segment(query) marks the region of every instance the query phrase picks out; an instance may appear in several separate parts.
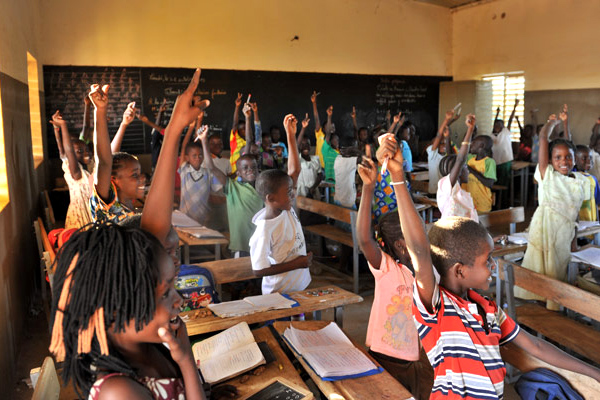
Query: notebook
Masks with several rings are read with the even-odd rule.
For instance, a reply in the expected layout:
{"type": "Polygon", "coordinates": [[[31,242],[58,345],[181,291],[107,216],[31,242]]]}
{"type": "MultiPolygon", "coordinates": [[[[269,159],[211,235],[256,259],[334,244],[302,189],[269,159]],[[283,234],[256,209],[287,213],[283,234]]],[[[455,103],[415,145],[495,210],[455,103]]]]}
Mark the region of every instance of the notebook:
{"type": "Polygon", "coordinates": [[[291,345],[296,352],[300,354],[315,372],[324,380],[333,381],[371,375],[383,372],[382,368],[378,367],[361,351],[357,349],[338,326],[336,323],[331,323],[319,330],[299,330],[292,325],[285,330],[283,336],[291,345]]]}
{"type": "Polygon", "coordinates": [[[247,297],[241,300],[232,301],[215,304],[209,304],[208,307],[214,314],[222,318],[242,316],[265,311],[279,309],[286,309],[296,307],[299,305],[297,302],[279,293],[272,293],[267,295],[251,296],[247,297]]]}
{"type": "Polygon", "coordinates": [[[578,261],[595,266],[596,268],[600,268],[600,248],[596,246],[590,246],[579,251],[571,253],[573,261],[578,261]]]}

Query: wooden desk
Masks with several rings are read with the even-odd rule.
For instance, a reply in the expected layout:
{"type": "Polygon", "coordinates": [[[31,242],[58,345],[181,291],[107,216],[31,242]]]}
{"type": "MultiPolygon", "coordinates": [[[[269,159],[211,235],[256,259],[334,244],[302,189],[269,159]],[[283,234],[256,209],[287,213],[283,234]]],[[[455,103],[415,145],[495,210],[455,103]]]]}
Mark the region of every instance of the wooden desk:
{"type": "Polygon", "coordinates": [[[527,244],[517,244],[509,243],[505,245],[496,244],[494,244],[494,249],[491,255],[495,258],[501,257],[507,255],[525,251],[527,247],[527,244]]]}
{"type": "MultiPolygon", "coordinates": [[[[412,398],[412,394],[386,371],[379,374],[363,377],[351,379],[346,379],[338,381],[324,381],[313,371],[299,354],[294,351],[292,347],[288,346],[308,374],[313,380],[328,399],[371,399],[398,399],[400,400],[412,398]]],[[[328,321],[300,321],[292,323],[299,329],[314,330],[321,329],[329,323],[328,321]]],[[[281,322],[279,321],[274,323],[275,328],[281,336],[291,322],[281,322]]],[[[355,346],[364,352],[375,364],[379,365],[370,355],[359,346],[353,342],[355,346]]]]}
{"type": "Polygon", "coordinates": [[[183,264],[190,264],[190,252],[189,248],[192,246],[208,246],[215,245],[215,260],[219,260],[221,252],[219,247],[223,244],[227,244],[230,242],[225,237],[219,238],[198,238],[180,230],[178,227],[174,227],[179,237],[180,241],[183,245],[183,264]]]}
{"type": "Polygon", "coordinates": [[[524,207],[527,205],[528,193],[529,167],[537,165],[537,164],[524,161],[513,161],[511,165],[510,197],[510,207],[514,206],[514,180],[516,176],[520,176],[520,196],[519,205],[524,207]]]}
{"type": "Polygon", "coordinates": [[[196,310],[179,313],[185,319],[186,315],[189,319],[185,322],[189,336],[226,329],[240,322],[245,321],[249,324],[268,321],[280,318],[287,317],[303,313],[310,313],[314,311],[316,319],[320,319],[320,312],[326,309],[335,308],[335,321],[343,328],[343,305],[358,303],[363,301],[362,297],[332,285],[290,293],[290,296],[301,305],[290,309],[272,310],[238,317],[222,318],[213,315],[206,317],[194,317],[196,310]],[[322,289],[334,289],[335,293],[319,296],[311,296],[306,293],[322,289]]]}
{"type": "MultiPolygon", "coordinates": [[[[600,267],[596,265],[590,264],[586,262],[575,259],[574,260],[573,255],[568,265],[567,278],[568,283],[575,284],[579,270],[579,264],[585,265],[596,269],[600,269],[600,267]]],[[[580,248],[578,251],[580,251],[590,247],[599,248],[600,246],[592,244],[590,244],[580,248]]]]}
{"type": "Polygon", "coordinates": [[[411,175],[412,180],[419,181],[425,181],[429,180],[429,171],[427,170],[423,170],[419,171],[414,171],[410,173],[411,175]]]}
{"type": "Polygon", "coordinates": [[[594,236],[594,240],[593,241],[596,245],[600,245],[600,225],[595,225],[582,230],[578,230],[577,233],[577,238],[579,238],[587,236],[594,236]]]}
{"type": "Polygon", "coordinates": [[[262,388],[271,378],[281,377],[304,389],[309,390],[304,382],[286,355],[276,339],[267,326],[252,331],[256,342],[266,342],[276,359],[276,360],[264,366],[265,370],[258,376],[254,376],[251,371],[225,382],[236,387],[239,395],[237,398],[245,396],[262,388]],[[250,377],[247,381],[242,383],[241,379],[245,374],[250,377]]]}

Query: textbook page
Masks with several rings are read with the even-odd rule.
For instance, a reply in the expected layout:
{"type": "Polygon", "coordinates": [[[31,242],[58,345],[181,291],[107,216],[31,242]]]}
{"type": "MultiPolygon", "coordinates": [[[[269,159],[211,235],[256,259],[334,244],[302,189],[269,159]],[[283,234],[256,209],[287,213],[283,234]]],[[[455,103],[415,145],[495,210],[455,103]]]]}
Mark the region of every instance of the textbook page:
{"type": "Polygon", "coordinates": [[[246,322],[242,322],[220,333],[200,342],[194,344],[192,348],[195,360],[198,361],[203,362],[207,360],[244,346],[251,343],[255,343],[255,340],[249,327],[246,322]]]}
{"type": "Polygon", "coordinates": [[[260,311],[264,311],[274,309],[280,309],[291,308],[295,301],[287,299],[279,293],[271,293],[271,294],[255,296],[250,296],[243,299],[257,307],[260,311]]]}
{"type": "Polygon", "coordinates": [[[591,265],[595,266],[596,268],[600,268],[600,247],[591,246],[576,252],[571,253],[572,258],[591,265]]]}
{"type": "Polygon", "coordinates": [[[200,369],[206,382],[213,384],[220,382],[234,376],[239,375],[250,370],[258,365],[265,364],[265,360],[256,342],[252,342],[222,355],[215,356],[200,363],[200,369]]]}
{"type": "Polygon", "coordinates": [[[222,318],[241,316],[252,314],[258,311],[256,307],[250,303],[243,300],[236,300],[232,301],[214,304],[209,304],[208,308],[218,316],[222,318]]]}
{"type": "Polygon", "coordinates": [[[319,376],[323,377],[344,376],[349,376],[363,373],[378,368],[365,354],[355,347],[331,347],[329,348],[310,351],[306,352],[302,355],[308,363],[312,366],[319,376]]]}
{"type": "Polygon", "coordinates": [[[317,348],[327,348],[331,346],[336,347],[344,346],[347,347],[355,347],[346,336],[336,323],[331,323],[319,330],[302,330],[294,328],[292,325],[284,331],[284,337],[287,338],[297,351],[303,354],[308,350],[313,350],[317,348]]]}

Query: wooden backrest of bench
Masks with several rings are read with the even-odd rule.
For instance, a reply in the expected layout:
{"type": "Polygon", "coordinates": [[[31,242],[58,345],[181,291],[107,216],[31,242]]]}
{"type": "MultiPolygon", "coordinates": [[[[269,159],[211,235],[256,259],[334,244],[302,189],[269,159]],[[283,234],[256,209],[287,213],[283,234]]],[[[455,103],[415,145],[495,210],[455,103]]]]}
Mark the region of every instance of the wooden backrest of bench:
{"type": "Polygon", "coordinates": [[[250,257],[239,257],[241,258],[236,258],[213,261],[197,264],[211,271],[215,284],[220,284],[244,281],[255,278],[252,268],[251,259],[250,257]]]}
{"type": "Polygon", "coordinates": [[[498,266],[501,279],[506,281],[505,266],[512,267],[515,285],[560,304],[565,307],[600,322],[600,296],[591,293],[571,285],[532,271],[520,266],[501,259],[498,266]]]}
{"type": "Polygon", "coordinates": [[[296,206],[300,209],[312,212],[320,215],[351,224],[351,213],[356,212],[356,211],[335,205],[326,203],[322,201],[306,198],[299,195],[296,199],[296,206]]]}
{"type": "Polygon", "coordinates": [[[524,221],[525,219],[524,207],[515,207],[506,209],[494,211],[487,213],[479,215],[479,220],[482,225],[487,228],[491,226],[508,225],[514,223],[519,223],[524,221]]]}
{"type": "Polygon", "coordinates": [[[546,368],[552,370],[560,375],[564,378],[586,399],[594,399],[600,391],[600,383],[590,377],[563,369],[552,366],[524,351],[511,342],[500,347],[502,357],[503,361],[507,362],[514,366],[524,373],[539,368],[546,368]]]}

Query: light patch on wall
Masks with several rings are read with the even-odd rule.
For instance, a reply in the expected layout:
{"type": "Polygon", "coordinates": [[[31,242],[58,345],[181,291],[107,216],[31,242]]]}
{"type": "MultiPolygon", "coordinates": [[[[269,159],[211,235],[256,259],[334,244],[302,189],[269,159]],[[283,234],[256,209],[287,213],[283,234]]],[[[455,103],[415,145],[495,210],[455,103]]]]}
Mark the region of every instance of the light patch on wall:
{"type": "MultiPolygon", "coordinates": [[[[491,81],[493,90],[493,115],[496,115],[498,107],[500,111],[498,118],[503,120],[506,125],[513,110],[516,98],[520,100],[515,112],[515,117],[519,119],[521,123],[524,123],[524,104],[525,78],[523,72],[518,72],[514,73],[509,73],[484,76],[483,80],[491,81]]],[[[510,129],[511,133],[511,141],[516,142],[520,142],[520,130],[519,125],[515,119],[511,125],[510,129]]]]}
{"type": "Polygon", "coordinates": [[[43,162],[44,155],[41,121],[39,89],[38,68],[37,60],[27,51],[28,83],[29,93],[30,123],[31,128],[32,148],[34,164],[36,168],[43,162]]]}
{"type": "Polygon", "coordinates": [[[2,110],[1,87],[0,89],[0,211],[2,211],[9,201],[9,191],[7,178],[6,163],[6,155],[4,141],[3,118],[2,110]]]}

